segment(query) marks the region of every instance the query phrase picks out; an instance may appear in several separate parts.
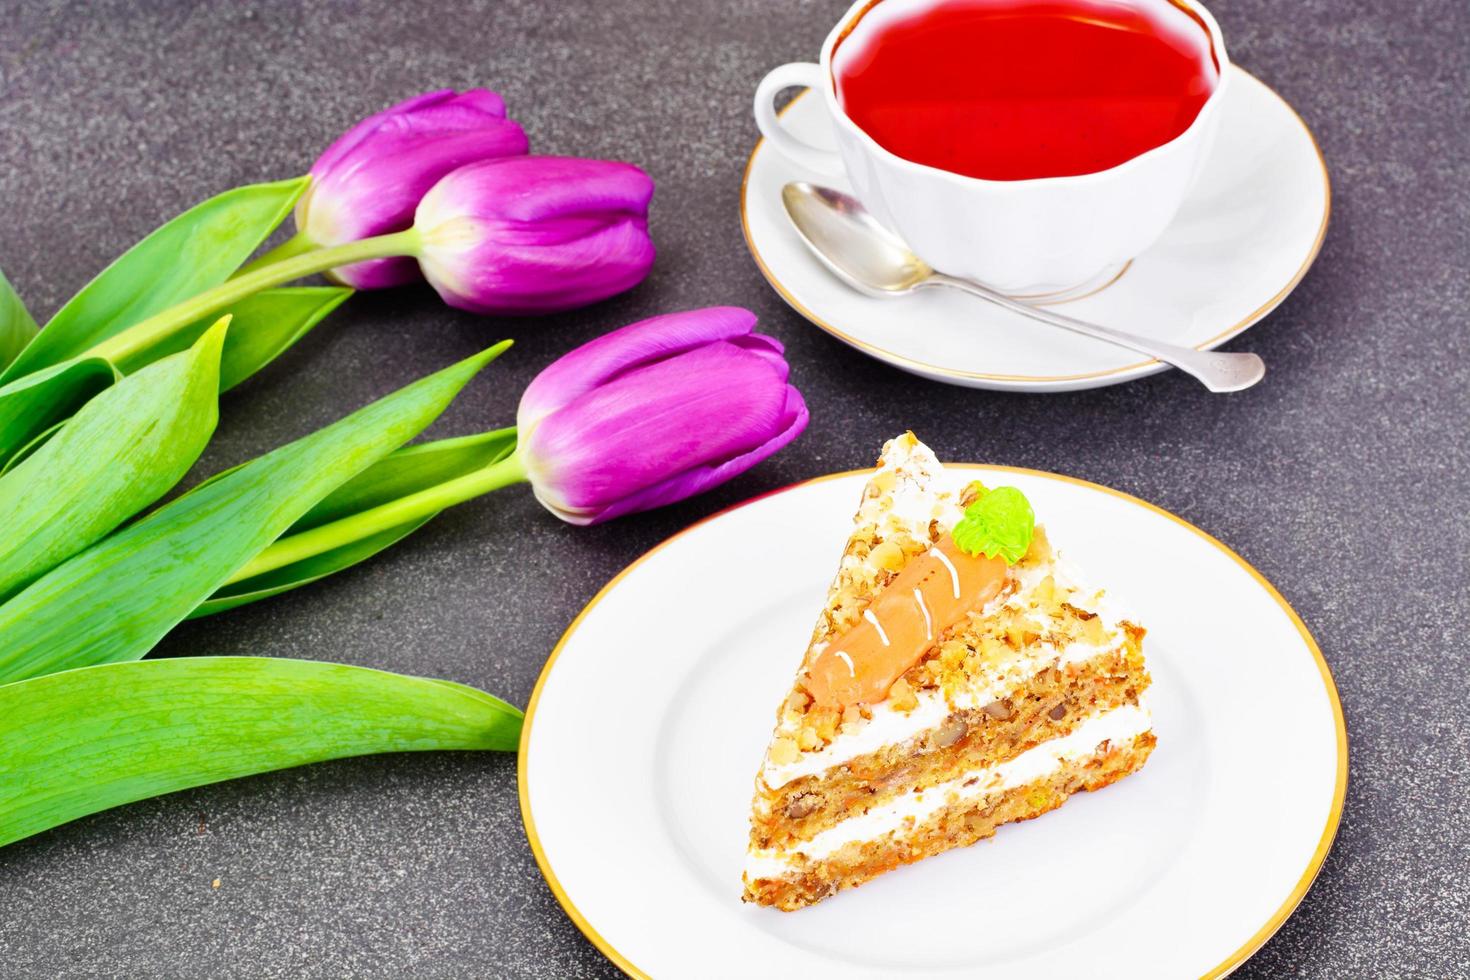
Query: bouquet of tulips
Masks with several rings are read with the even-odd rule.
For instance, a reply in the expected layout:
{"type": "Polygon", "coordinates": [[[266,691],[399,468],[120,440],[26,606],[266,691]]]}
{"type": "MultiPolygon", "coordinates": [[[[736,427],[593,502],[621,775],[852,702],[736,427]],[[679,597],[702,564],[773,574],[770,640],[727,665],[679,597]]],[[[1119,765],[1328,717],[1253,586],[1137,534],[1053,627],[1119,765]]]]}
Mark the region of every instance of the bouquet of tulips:
{"type": "Polygon", "coordinates": [[[304,178],[232,189],[170,221],[115,261],[40,328],[0,275],[0,778],[0,845],[121,802],[236,776],[352,754],[437,748],[510,749],[517,740],[521,712],[487,693],[458,684],[333,664],[265,658],[142,659],[179,622],[270,597],[342,570],[401,540],[448,506],[524,481],[551,513],[573,524],[595,523],[687,498],[750,468],[800,434],[808,417],[777,342],[756,332],[753,314],[730,307],[657,316],[594,340],[547,367],[523,393],[515,426],[408,446],[510,342],[503,342],[364,407],[322,430],[210,478],[159,507],[200,456],[217,424],[219,395],[274,360],[353,292],[425,280],[451,305],[483,314],[567,310],[633,287],[655,258],[646,223],[653,182],[635,166],[603,161],[529,156],[526,137],[493,92],[432,92],[362,121],[330,147],[304,178]],[[296,232],[275,250],[250,258],[294,209],[296,232]],[[320,271],[340,286],[287,286],[320,271]]]}

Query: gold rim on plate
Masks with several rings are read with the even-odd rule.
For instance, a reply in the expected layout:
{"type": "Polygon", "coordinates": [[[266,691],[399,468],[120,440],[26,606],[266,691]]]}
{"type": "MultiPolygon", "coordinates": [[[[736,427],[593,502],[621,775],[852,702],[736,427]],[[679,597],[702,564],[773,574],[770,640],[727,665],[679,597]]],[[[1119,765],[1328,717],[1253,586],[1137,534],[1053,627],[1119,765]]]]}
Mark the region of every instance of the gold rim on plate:
{"type": "MultiPolygon", "coordinates": [[[[757,155],[766,140],[758,139],[747,161],[741,183],[740,200],[742,229],[747,248],[764,277],[786,303],[814,325],[845,343],[882,361],[916,371],[958,380],[978,380],[1017,383],[1058,383],[1096,379],[1145,369],[1161,364],[1154,358],[1121,367],[1099,371],[1055,376],[999,374],[958,370],[913,359],[851,336],[818,316],[795,298],[791,291],[775,274],[757,248],[751,233],[746,204],[749,179],[757,155]]],[[[1331,187],[1325,159],[1314,135],[1296,110],[1272,88],[1238,65],[1231,65],[1233,69],[1249,78],[1280,102],[1306,135],[1314,150],[1320,170],[1324,197],[1322,218],[1314,241],[1294,275],[1276,294],[1242,320],[1196,346],[1201,351],[1212,349],[1230,340],[1272,312],[1297,286],[1315,261],[1324,240],[1331,212],[1331,187]]],[[[795,96],[777,115],[783,115],[812,90],[807,89],[795,96]]]]}
{"type": "MultiPolygon", "coordinates": [[[[1317,846],[1291,893],[1248,940],[1217,966],[1203,974],[1203,980],[1216,980],[1233,972],[1273,936],[1302,901],[1315,880],[1334,841],[1345,800],[1348,775],[1348,742],[1344,715],[1330,668],[1302,619],[1278,591],[1258,570],[1225,544],[1189,522],[1141,498],[1082,479],[1020,467],[966,463],[946,463],[947,468],[998,471],[1057,481],[1101,492],[1142,507],[1185,528],[1225,554],[1251,576],[1282,609],[1296,629],[1315,660],[1333,714],[1337,752],[1335,784],[1331,807],[1317,846]]],[[[826,475],[767,492],[714,513],[664,540],[620,571],[586,604],[559,639],[536,682],[525,713],[518,753],[518,792],[524,827],[535,859],[554,896],[575,925],[613,964],[635,980],[651,980],[650,974],[640,969],[599,934],[565,891],[551,867],[537,833],[529,801],[527,755],[536,712],[545,683],[564,648],[585,617],[627,576],[679,539],[710,522],[769,497],[797,490],[806,486],[873,472],[870,468],[826,475]]]]}

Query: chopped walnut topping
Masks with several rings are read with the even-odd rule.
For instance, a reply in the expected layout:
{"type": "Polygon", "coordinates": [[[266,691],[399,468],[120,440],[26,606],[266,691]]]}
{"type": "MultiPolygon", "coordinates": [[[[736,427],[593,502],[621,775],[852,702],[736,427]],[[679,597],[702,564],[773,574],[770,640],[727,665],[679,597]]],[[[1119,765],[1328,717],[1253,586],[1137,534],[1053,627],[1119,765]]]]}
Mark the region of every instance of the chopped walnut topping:
{"type": "Polygon", "coordinates": [[[1087,643],[1098,646],[1104,645],[1110,638],[1109,633],[1103,623],[1101,617],[1093,616],[1084,622],[1080,631],[1079,639],[1087,643]]]}
{"type": "Polygon", "coordinates": [[[799,753],[797,745],[792,739],[781,737],[773,740],[769,753],[771,763],[779,766],[790,765],[797,760],[799,753]]]}
{"type": "Polygon", "coordinates": [[[893,572],[900,572],[908,560],[903,548],[894,540],[883,540],[868,554],[868,563],[880,569],[893,572]]]}
{"type": "Polygon", "coordinates": [[[891,493],[896,485],[897,477],[894,470],[886,467],[881,459],[879,465],[879,470],[869,482],[865,492],[868,499],[877,498],[891,493]]]}
{"type": "Polygon", "coordinates": [[[835,708],[819,708],[808,713],[808,722],[822,742],[830,742],[835,736],[840,720],[840,715],[835,708]]]}
{"type": "Polygon", "coordinates": [[[1038,524],[1034,528],[1031,542],[1027,552],[1019,564],[1024,567],[1042,564],[1053,560],[1054,554],[1044,527],[1038,524]]]}
{"type": "Polygon", "coordinates": [[[914,710],[917,706],[917,698],[914,691],[907,681],[901,677],[894,683],[889,692],[888,701],[895,710],[906,713],[914,710]]]}

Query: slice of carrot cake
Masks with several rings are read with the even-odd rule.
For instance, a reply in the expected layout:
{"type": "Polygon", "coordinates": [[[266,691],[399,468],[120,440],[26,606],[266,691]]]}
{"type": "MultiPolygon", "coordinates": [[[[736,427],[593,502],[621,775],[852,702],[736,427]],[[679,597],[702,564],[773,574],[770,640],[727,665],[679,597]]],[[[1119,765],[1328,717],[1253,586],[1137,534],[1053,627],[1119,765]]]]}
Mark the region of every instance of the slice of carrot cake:
{"type": "Polygon", "coordinates": [[[801,908],[906,863],[991,836],[1001,824],[1038,817],[1080,790],[1099,789],[1141,768],[1156,742],[1142,696],[1150,682],[1141,651],[1144,629],[1115,612],[1101,591],[1081,584],[1075,571],[1059,560],[1019,490],[948,479],[931,451],[910,433],[886,443],[876,472],[866,485],[853,530],[794,685],[778,712],[777,726],[756,781],[744,899],[786,910],[801,908]]]}

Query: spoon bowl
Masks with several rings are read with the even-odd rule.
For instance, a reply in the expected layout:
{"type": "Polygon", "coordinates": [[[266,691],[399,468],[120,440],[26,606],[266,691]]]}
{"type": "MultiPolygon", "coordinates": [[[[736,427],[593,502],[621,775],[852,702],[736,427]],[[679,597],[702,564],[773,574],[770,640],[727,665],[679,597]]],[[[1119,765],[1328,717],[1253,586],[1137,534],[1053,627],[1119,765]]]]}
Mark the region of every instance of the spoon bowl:
{"type": "Polygon", "coordinates": [[[936,273],[853,198],[832,189],[802,182],[785,184],[782,191],[783,204],[794,225],[818,259],[852,288],[870,295],[895,296],[911,293],[936,273]]]}

